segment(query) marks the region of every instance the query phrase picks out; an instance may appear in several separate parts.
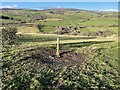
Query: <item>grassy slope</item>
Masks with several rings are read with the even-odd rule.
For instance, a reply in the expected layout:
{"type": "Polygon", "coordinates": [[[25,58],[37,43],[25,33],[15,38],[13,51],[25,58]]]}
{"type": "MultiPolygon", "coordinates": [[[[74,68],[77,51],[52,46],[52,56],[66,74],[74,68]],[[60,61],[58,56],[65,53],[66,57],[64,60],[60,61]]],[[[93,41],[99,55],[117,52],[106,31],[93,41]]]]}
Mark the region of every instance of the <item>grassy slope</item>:
{"type": "MultiPolygon", "coordinates": [[[[83,37],[63,35],[43,34],[27,35],[25,34],[16,39],[16,41],[19,44],[14,45],[7,49],[8,48],[3,48],[3,56],[4,62],[2,62],[3,64],[3,75],[6,77],[3,77],[3,83],[4,83],[3,87],[10,88],[16,87],[17,89],[21,87],[26,87],[28,84],[28,87],[37,89],[33,87],[41,87],[54,88],[61,84],[61,81],[65,83],[63,85],[69,89],[78,87],[86,90],[89,87],[104,87],[109,90],[112,89],[117,90],[119,88],[119,83],[118,79],[119,75],[117,67],[118,57],[118,44],[117,37],[105,38],[101,37],[93,38],[89,39],[88,37],[83,38],[83,37]],[[56,38],[60,36],[61,49],[66,50],[74,50],[75,52],[84,53],[86,54],[86,62],[85,62],[80,66],[83,70],[77,69],[80,68],[75,66],[73,67],[65,67],[58,71],[54,71],[49,68],[45,66],[40,67],[34,66],[34,61],[30,59],[28,62],[23,59],[29,56],[37,50],[38,50],[43,47],[45,48],[49,48],[56,49],[56,38]]],[[[77,25],[79,26],[80,24],[89,26],[86,28],[82,28],[82,32],[88,31],[89,30],[94,32],[100,30],[104,30],[108,29],[116,32],[117,34],[117,28],[115,27],[108,27],[109,23],[111,24],[115,24],[117,23],[117,19],[113,18],[108,19],[104,18],[100,18],[96,17],[98,15],[93,13],[95,15],[91,17],[91,13],[88,12],[87,13],[85,12],[77,14],[66,12],[65,15],[56,15],[48,13],[48,11],[42,11],[42,14],[48,15],[50,19],[47,23],[41,20],[36,22],[38,23],[48,25],[48,26],[42,29],[43,31],[48,32],[50,31],[47,29],[51,29],[50,33],[51,32],[53,32],[54,28],[50,28],[52,24],[53,25],[58,25],[62,26],[71,25],[77,25]],[[92,23],[96,26],[101,25],[107,25],[104,27],[90,27],[92,23]],[[64,20],[62,21],[52,21],[51,19],[57,18],[56,17],[64,20]],[[94,18],[89,20],[91,21],[84,22],[80,22],[87,19],[85,18],[94,18]]],[[[39,31],[33,27],[27,27],[21,26],[23,27],[18,27],[18,31],[21,32],[30,32],[35,33],[39,31]]],[[[40,12],[34,12],[33,10],[32,14],[36,16],[38,16],[40,12]]]]}
{"type": "MultiPolygon", "coordinates": [[[[35,22],[39,24],[46,25],[42,30],[44,32],[50,33],[55,31],[57,29],[51,26],[87,26],[87,28],[84,28],[79,31],[83,32],[81,31],[86,32],[89,30],[93,32],[94,31],[102,30],[106,30],[106,29],[111,31],[115,31],[113,32],[117,33],[117,27],[108,27],[111,25],[118,25],[118,23],[117,18],[111,17],[113,18],[107,18],[102,16],[112,16],[116,15],[116,13],[104,14],[100,17],[99,14],[93,12],[85,11],[81,11],[77,13],[75,11],[69,10],[67,10],[63,13],[65,14],[51,14],[49,10],[40,11],[24,10],[13,10],[15,11],[9,10],[8,12],[4,12],[1,14],[12,17],[18,20],[22,20],[26,21],[26,22],[35,17],[37,17],[43,15],[43,16],[47,16],[47,19],[46,20],[42,20],[36,21],[35,22]],[[28,13],[31,12],[31,15],[28,13]],[[27,18],[26,15],[29,15],[27,18]],[[95,26],[96,27],[91,27],[91,26],[95,26]],[[98,27],[98,26],[102,26],[103,27],[98,27]],[[91,20],[86,20],[89,19],[91,20]]],[[[6,23],[9,22],[15,22],[15,20],[3,20],[2,22],[6,23]]],[[[19,27],[19,31],[26,32],[26,30],[24,31],[25,30],[20,30],[19,26],[18,29],[19,27]]],[[[36,33],[36,28],[34,32],[34,30],[30,33],[36,33]]],[[[52,10],[55,12],[56,12],[56,10],[52,10]]]]}
{"type": "Polygon", "coordinates": [[[17,32],[20,33],[38,33],[39,31],[39,29],[35,27],[31,27],[23,26],[18,26],[17,28],[17,32]]]}
{"type": "Polygon", "coordinates": [[[19,44],[12,47],[8,49],[3,49],[4,51],[3,56],[5,60],[3,70],[7,72],[7,78],[5,75],[4,79],[4,87],[9,87],[9,89],[11,85],[16,86],[20,88],[22,84],[23,83],[28,85],[28,87],[30,83],[30,88],[34,88],[35,87],[31,87],[31,84],[36,82],[38,83],[37,87],[52,88],[60,88],[56,85],[60,84],[60,80],[62,79],[62,82],[66,82],[63,84],[67,89],[71,88],[74,89],[75,87],[84,89],[88,89],[88,87],[104,87],[107,89],[117,89],[119,88],[118,83],[118,75],[117,64],[118,58],[117,54],[118,46],[117,39],[115,38],[102,38],[88,39],[85,37],[87,39],[83,39],[80,37],[64,35],[63,36],[53,35],[41,35],[37,34],[39,35],[28,35],[20,36],[17,41],[19,44]],[[41,47],[55,49],[56,47],[56,37],[61,37],[60,45],[61,49],[65,50],[69,50],[72,49],[76,51],[74,52],[85,53],[86,55],[86,62],[85,62],[81,65],[82,69],[81,71],[77,66],[69,67],[65,67],[61,69],[54,71],[46,66],[38,67],[39,66],[38,64],[35,68],[34,63],[33,60],[27,61],[20,61],[25,58],[29,56],[37,50],[40,50],[41,47]],[[22,77],[24,80],[18,82],[20,83],[15,83],[15,80],[19,81],[16,79],[19,78],[20,81],[22,77]],[[40,80],[38,79],[43,79],[42,82],[37,82],[40,80]],[[31,71],[33,67],[36,72],[31,71]],[[5,70],[9,68],[9,72],[5,70]],[[12,74],[12,77],[11,74],[12,72],[16,72],[12,74]],[[51,83],[55,82],[59,84],[51,83]],[[7,83],[5,85],[5,82],[9,82],[7,83]],[[67,74],[68,75],[70,76],[68,78],[67,74]],[[33,74],[32,76],[30,75],[33,74]],[[84,85],[85,82],[85,87],[84,85]]]}

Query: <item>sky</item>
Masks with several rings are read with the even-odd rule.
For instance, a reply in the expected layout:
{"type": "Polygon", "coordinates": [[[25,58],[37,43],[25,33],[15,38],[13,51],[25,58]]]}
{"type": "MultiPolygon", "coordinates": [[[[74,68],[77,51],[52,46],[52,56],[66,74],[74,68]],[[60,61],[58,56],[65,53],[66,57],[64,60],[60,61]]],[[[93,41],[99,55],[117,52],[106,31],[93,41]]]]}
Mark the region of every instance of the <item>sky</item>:
{"type": "Polygon", "coordinates": [[[119,2],[119,0],[0,0],[0,1],[5,2],[119,2]]]}
{"type": "Polygon", "coordinates": [[[118,3],[116,2],[2,2],[2,5],[1,3],[0,8],[22,8],[35,9],[39,10],[53,8],[71,8],[78,9],[89,10],[93,10],[108,11],[117,11],[118,9],[118,3]]]}

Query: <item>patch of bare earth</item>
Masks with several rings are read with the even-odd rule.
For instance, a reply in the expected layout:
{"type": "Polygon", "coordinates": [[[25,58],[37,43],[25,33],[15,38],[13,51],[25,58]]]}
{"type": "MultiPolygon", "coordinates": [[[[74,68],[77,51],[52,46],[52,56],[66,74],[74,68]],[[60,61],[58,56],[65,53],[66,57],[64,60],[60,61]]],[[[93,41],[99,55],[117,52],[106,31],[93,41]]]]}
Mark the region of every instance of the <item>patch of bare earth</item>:
{"type": "Polygon", "coordinates": [[[85,58],[85,54],[73,52],[72,51],[68,51],[64,50],[60,51],[60,57],[57,57],[56,55],[56,51],[54,50],[39,50],[37,51],[33,54],[30,56],[25,58],[24,60],[26,60],[30,58],[31,58],[39,63],[41,64],[39,65],[43,64],[47,65],[51,67],[58,67],[69,66],[80,65],[83,61],[84,63],[85,58]]]}

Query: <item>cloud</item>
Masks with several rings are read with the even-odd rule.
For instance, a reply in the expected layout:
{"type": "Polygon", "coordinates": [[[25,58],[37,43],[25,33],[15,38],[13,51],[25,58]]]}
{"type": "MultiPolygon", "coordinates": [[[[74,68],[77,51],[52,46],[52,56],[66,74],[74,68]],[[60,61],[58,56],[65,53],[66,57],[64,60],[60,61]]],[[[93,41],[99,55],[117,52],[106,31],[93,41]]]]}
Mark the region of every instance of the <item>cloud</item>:
{"type": "Polygon", "coordinates": [[[59,6],[42,6],[40,7],[32,8],[30,9],[35,9],[40,10],[49,9],[58,8],[58,9],[63,7],[59,6]]]}
{"type": "Polygon", "coordinates": [[[3,6],[0,6],[0,8],[17,8],[19,6],[15,5],[7,5],[3,6]]]}
{"type": "Polygon", "coordinates": [[[118,12],[118,10],[113,9],[109,9],[107,10],[102,10],[105,11],[111,11],[118,12]]]}

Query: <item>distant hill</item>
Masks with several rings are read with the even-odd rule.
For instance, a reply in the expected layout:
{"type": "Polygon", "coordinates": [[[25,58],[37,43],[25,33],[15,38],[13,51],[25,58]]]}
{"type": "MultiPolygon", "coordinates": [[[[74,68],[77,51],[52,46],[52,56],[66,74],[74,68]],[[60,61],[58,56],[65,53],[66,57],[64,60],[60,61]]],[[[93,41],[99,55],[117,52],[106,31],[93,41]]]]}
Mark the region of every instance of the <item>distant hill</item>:
{"type": "Polygon", "coordinates": [[[25,33],[23,32],[31,33],[29,32],[36,33],[49,33],[61,34],[80,35],[110,35],[114,34],[113,31],[116,33],[117,33],[118,21],[118,14],[117,12],[105,11],[84,10],[80,9],[64,8],[54,8],[39,10],[32,9],[28,9],[20,8],[22,9],[16,8],[2,8],[2,12],[0,15],[0,20],[3,26],[13,26],[13,25],[17,27],[19,31],[17,32],[25,33]]]}

